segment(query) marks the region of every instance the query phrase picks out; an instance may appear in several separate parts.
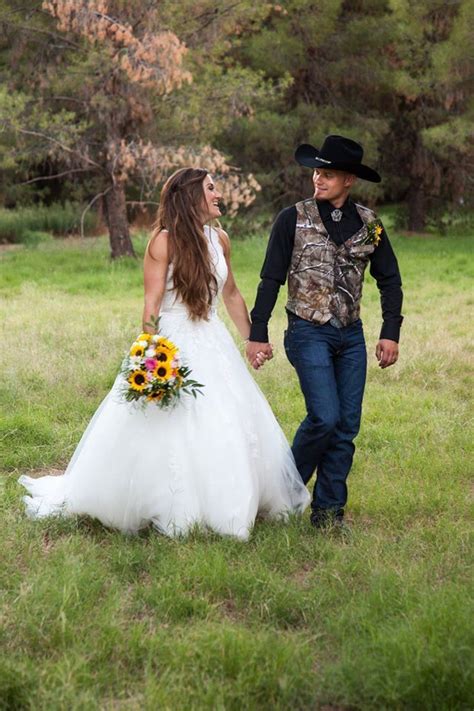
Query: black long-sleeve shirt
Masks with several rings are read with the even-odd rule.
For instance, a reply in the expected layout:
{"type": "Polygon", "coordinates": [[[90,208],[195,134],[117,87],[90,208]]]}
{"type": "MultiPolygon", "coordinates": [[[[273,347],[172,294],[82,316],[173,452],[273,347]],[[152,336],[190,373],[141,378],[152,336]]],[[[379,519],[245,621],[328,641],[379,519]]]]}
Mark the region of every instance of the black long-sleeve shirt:
{"type": "MultiPolygon", "coordinates": [[[[290,265],[293,251],[297,218],[296,205],[281,211],[275,220],[271,233],[263,266],[260,275],[261,281],[258,287],[255,305],[251,313],[251,322],[250,341],[268,342],[268,322],[277,299],[280,287],[285,283],[290,265]]],[[[397,261],[391,245],[384,229],[379,243],[370,257],[370,272],[376,281],[380,293],[383,322],[380,337],[398,342],[403,318],[401,314],[402,300],[401,279],[397,261]]],[[[327,201],[317,201],[318,209],[329,236],[337,245],[342,244],[362,227],[363,223],[353,201],[349,197],[341,209],[343,214],[340,222],[334,222],[331,217],[331,212],[335,208],[327,201]]]]}

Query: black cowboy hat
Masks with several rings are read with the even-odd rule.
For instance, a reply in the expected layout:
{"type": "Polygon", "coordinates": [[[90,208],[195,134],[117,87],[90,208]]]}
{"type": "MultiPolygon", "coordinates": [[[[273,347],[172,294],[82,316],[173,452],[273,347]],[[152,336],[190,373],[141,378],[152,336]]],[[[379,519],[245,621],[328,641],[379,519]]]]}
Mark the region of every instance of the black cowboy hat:
{"type": "Polygon", "coordinates": [[[343,171],[353,174],[365,180],[373,182],[380,182],[382,177],[374,170],[362,164],[363,150],[362,146],[353,140],[337,135],[329,135],[326,138],[321,149],[319,150],[308,144],[302,144],[296,149],[295,156],[296,161],[304,166],[312,168],[324,168],[343,171]]]}

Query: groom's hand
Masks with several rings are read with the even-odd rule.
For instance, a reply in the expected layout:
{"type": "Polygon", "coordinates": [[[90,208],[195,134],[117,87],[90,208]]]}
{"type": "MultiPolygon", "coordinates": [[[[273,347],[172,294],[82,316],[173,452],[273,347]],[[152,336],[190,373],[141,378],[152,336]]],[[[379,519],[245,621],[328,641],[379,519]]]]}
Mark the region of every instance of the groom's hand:
{"type": "Polygon", "coordinates": [[[270,343],[266,343],[251,341],[247,341],[246,354],[248,360],[254,369],[259,369],[265,361],[271,359],[273,356],[273,350],[270,343]]]}
{"type": "Polygon", "coordinates": [[[377,344],[375,353],[376,357],[379,362],[379,366],[383,369],[392,365],[398,360],[398,356],[399,350],[397,342],[387,339],[380,339],[377,344]]]}

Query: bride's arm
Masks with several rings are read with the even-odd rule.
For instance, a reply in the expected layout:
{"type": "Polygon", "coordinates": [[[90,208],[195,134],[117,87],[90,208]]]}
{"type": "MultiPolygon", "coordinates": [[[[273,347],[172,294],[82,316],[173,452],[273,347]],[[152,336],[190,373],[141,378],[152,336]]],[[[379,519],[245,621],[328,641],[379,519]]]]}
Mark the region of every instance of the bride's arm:
{"type": "Polygon", "coordinates": [[[144,325],[150,322],[152,316],[155,318],[158,316],[164,292],[165,292],[168,267],[169,261],[167,232],[163,230],[152,238],[148,244],[145,252],[144,263],[144,292],[143,329],[148,332],[152,331],[151,327],[144,325]]]}
{"type": "Polygon", "coordinates": [[[220,241],[222,245],[228,269],[228,276],[222,294],[224,303],[229,315],[243,338],[248,339],[250,332],[250,320],[246,304],[236,284],[231,267],[230,252],[230,241],[227,233],[220,229],[218,231],[220,241]]]}

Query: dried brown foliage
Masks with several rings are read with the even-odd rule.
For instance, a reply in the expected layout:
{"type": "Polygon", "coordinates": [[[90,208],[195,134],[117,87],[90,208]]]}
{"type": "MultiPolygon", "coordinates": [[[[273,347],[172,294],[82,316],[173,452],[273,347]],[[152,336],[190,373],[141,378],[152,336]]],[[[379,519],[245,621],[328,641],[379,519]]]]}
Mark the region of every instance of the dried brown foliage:
{"type": "Polygon", "coordinates": [[[173,171],[186,166],[206,169],[213,177],[217,183],[227,207],[228,214],[235,215],[240,207],[248,207],[255,199],[260,186],[252,174],[244,175],[236,168],[228,164],[223,154],[209,145],[198,149],[184,146],[175,147],[167,146],[156,147],[150,142],[139,141],[127,142],[123,139],[116,142],[110,142],[108,146],[108,161],[114,163],[116,180],[126,182],[131,178],[140,177],[147,190],[151,193],[156,185],[164,182],[173,171]]]}
{"type": "Polygon", "coordinates": [[[166,30],[155,33],[145,33],[142,37],[138,37],[129,23],[124,23],[109,15],[109,5],[107,0],[45,0],[42,5],[43,9],[50,13],[58,22],[58,27],[61,31],[79,34],[93,44],[97,43],[108,48],[114,62],[124,71],[131,82],[153,89],[162,94],[166,94],[181,86],[185,82],[192,82],[192,75],[183,67],[183,60],[188,50],[173,32],[166,30]]]}
{"type": "MultiPolygon", "coordinates": [[[[59,30],[81,36],[106,53],[116,71],[104,73],[100,97],[89,98],[89,104],[93,108],[99,122],[107,126],[107,135],[102,156],[113,184],[125,186],[129,180],[140,180],[144,194],[149,195],[176,169],[184,166],[201,167],[209,171],[220,184],[229,214],[235,214],[240,206],[248,206],[253,202],[260,187],[252,175],[243,176],[237,169],[230,166],[220,152],[207,145],[201,148],[158,146],[140,136],[141,128],[153,123],[153,112],[150,95],[163,96],[192,81],[192,76],[183,64],[188,48],[171,30],[154,31],[160,24],[159,11],[156,7],[144,11],[143,22],[137,23],[142,29],[140,36],[130,22],[122,20],[113,15],[111,2],[107,0],[44,0],[42,7],[56,19],[59,30]]],[[[84,148],[83,156],[88,155],[88,147],[84,148]]]]}

